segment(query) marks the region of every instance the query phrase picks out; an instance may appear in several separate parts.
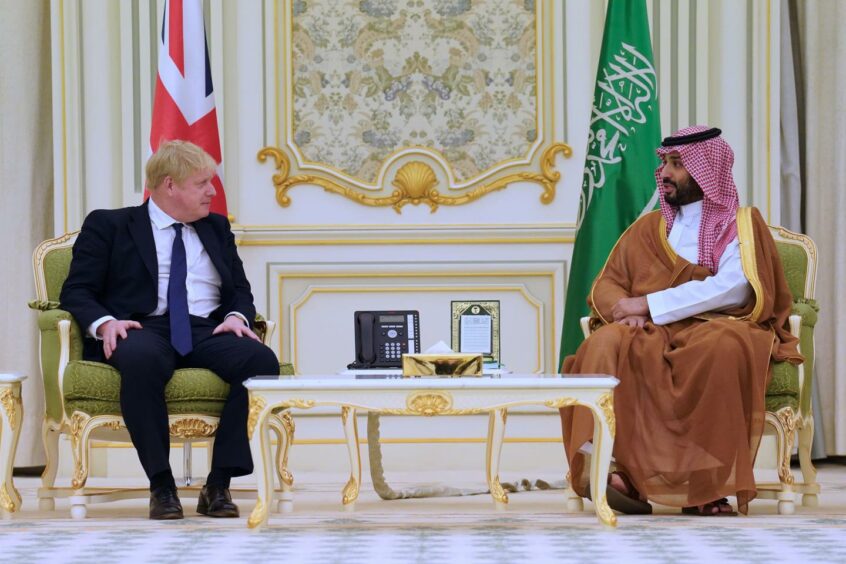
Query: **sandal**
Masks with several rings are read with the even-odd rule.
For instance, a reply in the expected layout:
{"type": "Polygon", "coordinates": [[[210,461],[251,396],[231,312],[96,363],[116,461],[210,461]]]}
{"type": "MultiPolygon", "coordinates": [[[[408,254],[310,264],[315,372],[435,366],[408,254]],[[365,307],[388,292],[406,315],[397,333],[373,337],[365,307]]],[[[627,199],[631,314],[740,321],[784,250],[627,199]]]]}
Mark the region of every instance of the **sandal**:
{"type": "MultiPolygon", "coordinates": [[[[645,515],[652,514],[653,510],[652,506],[648,503],[630,495],[632,492],[637,496],[637,490],[626,475],[621,472],[613,472],[620,477],[624,484],[628,493],[623,493],[610,486],[611,478],[611,473],[608,480],[609,485],[606,489],[606,496],[608,504],[612,509],[624,514],[635,515],[645,515]]],[[[588,481],[586,498],[591,500],[591,493],[590,482],[588,481]]]]}
{"type": "Polygon", "coordinates": [[[706,517],[736,516],[737,512],[732,509],[731,511],[722,511],[721,507],[726,506],[731,507],[726,497],[706,504],[700,507],[698,506],[682,507],[682,514],[706,517]],[[713,511],[716,507],[717,511],[713,511]]]}

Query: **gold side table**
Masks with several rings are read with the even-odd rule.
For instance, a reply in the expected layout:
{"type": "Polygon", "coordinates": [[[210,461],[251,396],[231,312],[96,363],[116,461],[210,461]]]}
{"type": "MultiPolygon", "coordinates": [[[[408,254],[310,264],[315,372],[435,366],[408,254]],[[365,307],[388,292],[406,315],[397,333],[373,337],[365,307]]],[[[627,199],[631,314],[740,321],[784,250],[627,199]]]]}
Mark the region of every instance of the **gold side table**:
{"type": "Polygon", "coordinates": [[[0,480],[0,514],[4,519],[10,518],[12,513],[20,509],[22,500],[20,494],[13,485],[12,474],[16,450],[23,419],[23,409],[21,393],[22,382],[27,376],[13,373],[0,373],[0,480]]]}

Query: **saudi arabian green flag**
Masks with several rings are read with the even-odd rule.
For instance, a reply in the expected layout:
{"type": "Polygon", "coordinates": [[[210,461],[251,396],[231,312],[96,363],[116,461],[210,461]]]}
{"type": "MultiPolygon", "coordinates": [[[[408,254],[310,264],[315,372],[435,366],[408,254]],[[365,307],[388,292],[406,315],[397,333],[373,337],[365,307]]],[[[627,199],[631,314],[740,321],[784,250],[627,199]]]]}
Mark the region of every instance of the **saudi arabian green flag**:
{"type": "Polygon", "coordinates": [[[645,0],[610,0],[608,5],[591,115],[576,237],[567,290],[559,367],[566,355],[574,353],[583,339],[579,319],[588,314],[587,298],[594,280],[600,271],[618,238],[639,216],[655,207],[658,197],[654,177],[654,170],[658,163],[655,151],[661,140],[657,93],[658,85],[654,67],[645,0]]]}

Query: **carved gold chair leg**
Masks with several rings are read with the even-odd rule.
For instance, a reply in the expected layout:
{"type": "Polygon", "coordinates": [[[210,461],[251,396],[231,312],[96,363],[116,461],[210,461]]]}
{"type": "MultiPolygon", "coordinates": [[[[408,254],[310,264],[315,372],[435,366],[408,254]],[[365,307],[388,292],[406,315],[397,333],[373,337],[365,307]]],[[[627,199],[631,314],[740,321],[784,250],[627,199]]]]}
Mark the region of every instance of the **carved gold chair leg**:
{"type": "Polygon", "coordinates": [[[74,489],[82,489],[86,485],[88,474],[88,435],[90,431],[89,426],[91,418],[87,415],[77,412],[72,415],[71,438],[74,469],[71,484],[74,489]]]}
{"type": "Polygon", "coordinates": [[[58,444],[60,433],[56,428],[45,419],[42,424],[42,441],[45,449],[46,457],[46,465],[41,477],[42,486],[38,493],[39,511],[51,511],[55,510],[55,496],[51,491],[54,487],[58,469],[58,444]]]}
{"type": "Polygon", "coordinates": [[[790,467],[792,451],[795,440],[795,432],[797,419],[792,408],[786,407],[776,413],[780,428],[777,434],[779,458],[778,473],[781,489],[777,494],[778,504],[778,513],[784,515],[794,514],[795,510],[795,494],[794,487],[795,479],[790,467]]]}
{"type": "Polygon", "coordinates": [[[817,507],[819,503],[818,497],[819,485],[816,479],[817,473],[816,469],[811,460],[811,452],[813,440],[814,428],[814,421],[812,417],[807,417],[798,430],[799,440],[798,450],[799,460],[803,479],[802,492],[803,490],[802,505],[806,507],[817,507]]]}
{"type": "Polygon", "coordinates": [[[74,467],[71,483],[75,495],[70,497],[71,509],[71,518],[76,519],[85,519],[87,512],[84,488],[87,481],[89,464],[88,465],[89,445],[88,436],[91,430],[90,425],[91,417],[76,411],[71,417],[71,438],[74,467]]]}

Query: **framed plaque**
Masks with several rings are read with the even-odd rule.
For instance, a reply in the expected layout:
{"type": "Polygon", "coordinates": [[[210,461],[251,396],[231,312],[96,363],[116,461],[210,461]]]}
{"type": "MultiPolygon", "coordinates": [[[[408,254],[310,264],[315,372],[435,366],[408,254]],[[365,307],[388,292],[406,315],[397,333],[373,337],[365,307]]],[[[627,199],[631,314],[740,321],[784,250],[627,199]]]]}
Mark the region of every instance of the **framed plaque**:
{"type": "Polygon", "coordinates": [[[451,301],[451,348],[458,353],[474,353],[482,355],[485,363],[500,365],[500,301],[451,301]]]}

